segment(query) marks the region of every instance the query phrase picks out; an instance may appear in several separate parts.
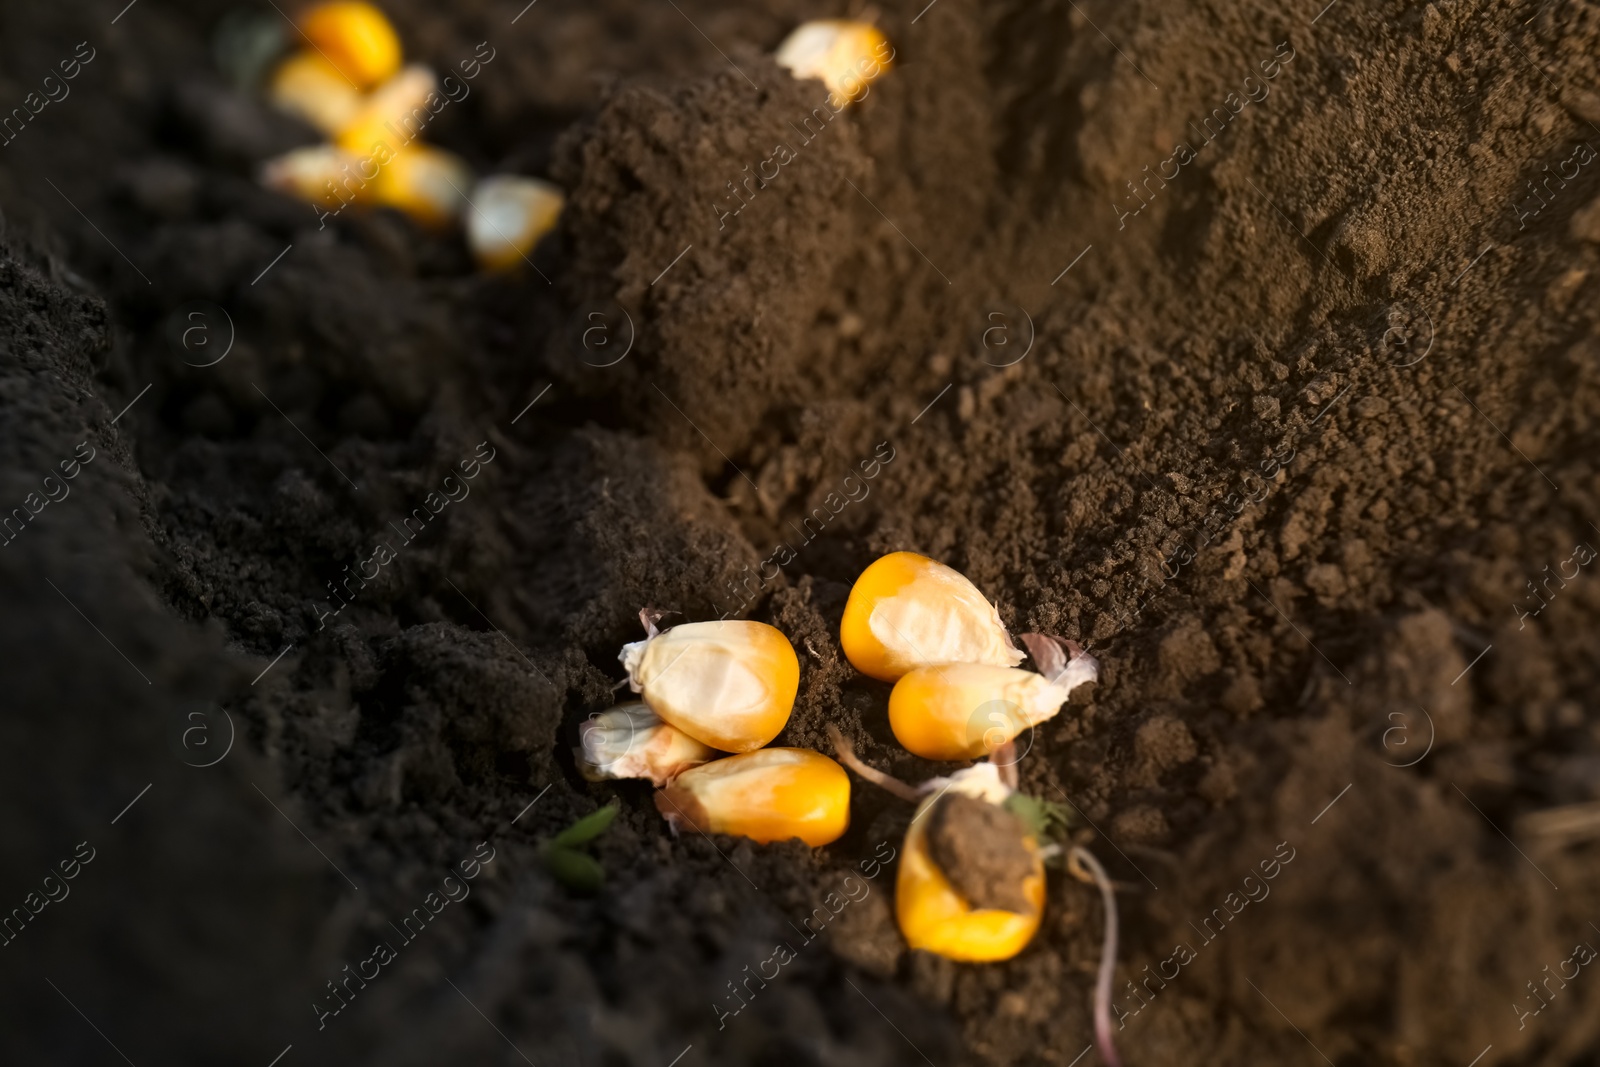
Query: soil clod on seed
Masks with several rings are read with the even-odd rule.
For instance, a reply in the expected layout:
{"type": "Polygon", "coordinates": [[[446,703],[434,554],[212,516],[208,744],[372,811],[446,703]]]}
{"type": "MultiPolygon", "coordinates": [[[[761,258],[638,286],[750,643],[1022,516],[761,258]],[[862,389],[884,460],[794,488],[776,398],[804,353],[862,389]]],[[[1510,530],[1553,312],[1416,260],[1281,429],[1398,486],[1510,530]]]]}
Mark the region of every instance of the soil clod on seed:
{"type": "Polygon", "coordinates": [[[1019,818],[1000,806],[953,792],[940,799],[928,814],[927,840],[931,857],[958,893],[974,908],[990,908],[1025,914],[1030,906],[1023,892],[1023,881],[1034,872],[1034,859],[1025,844],[1025,827],[1019,818]]]}

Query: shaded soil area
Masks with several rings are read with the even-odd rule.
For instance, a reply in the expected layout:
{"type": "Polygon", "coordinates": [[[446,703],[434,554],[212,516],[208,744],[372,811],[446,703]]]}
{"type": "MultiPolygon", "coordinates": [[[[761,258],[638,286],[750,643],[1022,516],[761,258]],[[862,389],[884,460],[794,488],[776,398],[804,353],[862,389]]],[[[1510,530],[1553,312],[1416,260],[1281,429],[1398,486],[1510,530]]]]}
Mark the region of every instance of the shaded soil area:
{"type": "Polygon", "coordinates": [[[1600,1064],[1600,985],[1581,949],[1600,945],[1600,576],[1600,424],[1600,9],[1582,0],[1302,4],[894,3],[877,13],[897,52],[894,71],[840,117],[768,57],[792,26],[842,4],[388,2],[410,56],[446,69],[488,41],[495,57],[428,133],[480,169],[550,176],[571,196],[559,230],[516,278],[477,276],[462,242],[383,214],[318,217],[253,182],[260,161],[312,136],[227,82],[211,50],[224,17],[274,13],[192,0],[0,10],[0,107],[19,106],[64,59],[94,57],[0,149],[0,507],[27,509],[0,550],[3,909],[25,908],[0,952],[6,1062],[263,1063],[504,1064],[1062,1065],[1092,1062],[1090,1000],[1103,920],[1096,892],[1053,870],[1042,931],[1014,961],[970,967],[906,950],[892,921],[893,866],[910,807],[858,781],[849,833],[828,848],[670,837],[642,783],[585,783],[569,755],[579,721],[609,705],[641,606],[772,621],[800,652],[800,698],[779,744],[824,748],[836,723],[868,762],[913,782],[954,769],[911,758],[888,732],[885,687],[851,670],[836,641],[849,582],[881,552],[913,549],[958,567],[995,600],[1009,626],[1083,641],[1102,678],[1020,743],[1023,788],[1060,804],[1122,888],[1117,1037],[1126,1063],[1600,1064]],[[592,848],[607,877],[593,896],[573,894],[541,862],[540,842],[615,797],[623,812],[592,848]]]}

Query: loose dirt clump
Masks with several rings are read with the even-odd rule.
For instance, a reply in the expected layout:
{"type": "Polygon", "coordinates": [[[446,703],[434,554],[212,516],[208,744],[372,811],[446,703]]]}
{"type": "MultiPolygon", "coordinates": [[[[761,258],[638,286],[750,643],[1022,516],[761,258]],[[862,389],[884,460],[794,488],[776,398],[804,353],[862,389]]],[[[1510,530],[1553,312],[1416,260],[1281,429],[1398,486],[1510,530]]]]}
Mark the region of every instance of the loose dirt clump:
{"type": "Polygon", "coordinates": [[[953,792],[940,799],[927,814],[927,841],[930,856],[958,894],[973,908],[991,908],[1026,914],[1030,905],[1021,887],[1033,870],[1033,858],[1024,843],[1024,828],[1017,816],[1000,806],[953,792]]]}

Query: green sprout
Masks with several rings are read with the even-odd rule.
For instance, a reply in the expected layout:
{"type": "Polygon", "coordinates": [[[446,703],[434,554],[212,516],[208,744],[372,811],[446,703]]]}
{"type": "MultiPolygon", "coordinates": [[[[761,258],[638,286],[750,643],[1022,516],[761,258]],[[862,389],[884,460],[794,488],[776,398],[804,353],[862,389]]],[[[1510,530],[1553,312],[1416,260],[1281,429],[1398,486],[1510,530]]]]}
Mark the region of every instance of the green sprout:
{"type": "Polygon", "coordinates": [[[1063,840],[1071,824],[1070,812],[1065,805],[1017,792],[1013,792],[1002,805],[1023,821],[1031,835],[1041,842],[1063,840]]]}
{"type": "Polygon", "coordinates": [[[620,809],[619,803],[613,802],[577,820],[543,845],[539,851],[546,867],[556,879],[573,892],[588,894],[596,892],[604,880],[604,869],[594,857],[581,850],[582,846],[592,841],[609,828],[620,809]]]}

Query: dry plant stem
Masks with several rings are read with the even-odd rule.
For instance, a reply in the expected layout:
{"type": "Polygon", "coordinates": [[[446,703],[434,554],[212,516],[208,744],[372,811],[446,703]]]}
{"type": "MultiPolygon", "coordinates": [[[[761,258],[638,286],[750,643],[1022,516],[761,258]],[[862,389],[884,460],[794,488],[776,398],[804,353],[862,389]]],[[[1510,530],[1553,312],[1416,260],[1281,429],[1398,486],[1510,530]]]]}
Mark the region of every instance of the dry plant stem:
{"type": "Polygon", "coordinates": [[[1113,887],[1102,866],[1092,854],[1080,846],[1074,846],[1069,853],[1069,869],[1074,876],[1085,882],[1092,882],[1100,888],[1105,914],[1105,930],[1094,1000],[1095,1034],[1100,1056],[1106,1067],[1122,1067],[1112,1039],[1110,1006],[1118,943],[1118,917],[1113,887]]]}
{"type": "Polygon", "coordinates": [[[915,803],[920,799],[920,790],[870,766],[859,759],[854,752],[853,747],[836,726],[830,725],[828,729],[835,748],[836,756],[839,763],[852,770],[864,779],[905,800],[915,803]]]}

